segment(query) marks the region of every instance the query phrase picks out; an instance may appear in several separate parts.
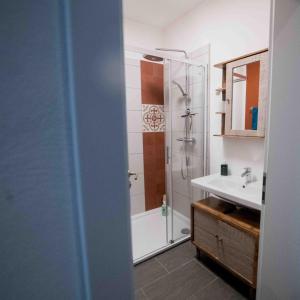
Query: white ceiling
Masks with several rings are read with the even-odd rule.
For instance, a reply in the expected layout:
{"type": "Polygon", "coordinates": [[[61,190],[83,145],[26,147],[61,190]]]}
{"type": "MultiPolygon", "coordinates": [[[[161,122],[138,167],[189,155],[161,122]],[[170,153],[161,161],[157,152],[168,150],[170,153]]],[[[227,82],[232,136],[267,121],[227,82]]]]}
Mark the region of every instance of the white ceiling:
{"type": "Polygon", "coordinates": [[[125,17],[140,22],[156,26],[163,28],[182,15],[186,13],[203,1],[204,0],[123,0],[123,8],[125,17]]]}

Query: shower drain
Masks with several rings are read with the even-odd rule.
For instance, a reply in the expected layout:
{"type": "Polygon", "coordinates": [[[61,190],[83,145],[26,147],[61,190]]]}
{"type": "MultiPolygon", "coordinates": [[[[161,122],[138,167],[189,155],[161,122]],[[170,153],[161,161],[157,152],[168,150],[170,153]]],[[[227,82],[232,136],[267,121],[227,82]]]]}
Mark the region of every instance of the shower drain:
{"type": "Polygon", "coordinates": [[[184,234],[189,234],[190,233],[190,229],[186,228],[182,228],[184,229],[181,229],[181,233],[184,234]]]}

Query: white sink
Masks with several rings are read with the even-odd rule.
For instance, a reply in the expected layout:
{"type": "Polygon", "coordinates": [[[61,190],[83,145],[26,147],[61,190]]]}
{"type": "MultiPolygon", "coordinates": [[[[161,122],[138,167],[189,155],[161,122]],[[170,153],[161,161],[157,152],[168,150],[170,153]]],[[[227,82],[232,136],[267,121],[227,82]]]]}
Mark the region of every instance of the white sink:
{"type": "Polygon", "coordinates": [[[206,176],[194,179],[191,181],[193,186],[214,194],[224,199],[237,204],[240,205],[252,208],[257,210],[261,210],[262,202],[261,204],[262,190],[262,183],[258,181],[249,184],[244,186],[245,179],[237,176],[222,176],[219,174],[214,174],[212,175],[206,176]]]}

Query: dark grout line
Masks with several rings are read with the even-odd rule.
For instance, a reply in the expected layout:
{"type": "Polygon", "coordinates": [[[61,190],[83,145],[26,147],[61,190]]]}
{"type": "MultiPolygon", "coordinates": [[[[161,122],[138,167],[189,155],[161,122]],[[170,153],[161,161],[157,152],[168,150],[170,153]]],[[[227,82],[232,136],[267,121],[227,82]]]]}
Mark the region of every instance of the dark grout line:
{"type": "MultiPolygon", "coordinates": [[[[223,277],[218,275],[195,256],[191,256],[191,258],[187,261],[182,264],[177,266],[173,269],[169,271],[167,267],[159,260],[159,256],[151,258],[162,267],[166,273],[157,278],[150,282],[148,282],[143,286],[139,288],[139,289],[148,300],[149,298],[144,289],[164,279],[164,278],[177,271],[179,271],[186,266],[191,263],[194,262],[198,265],[204,270],[213,276],[211,280],[204,286],[201,288],[201,292],[202,291],[211,285],[216,281],[220,279],[224,281],[223,277]]],[[[241,292],[237,291],[240,294],[244,296],[241,292]]],[[[231,297],[234,295],[234,291],[233,291],[231,297]]],[[[231,283],[228,285],[232,287],[231,283]]],[[[195,298],[195,294],[194,294],[190,297],[194,296],[195,298]]],[[[233,287],[233,290],[237,289],[233,287]]]]}
{"type": "Polygon", "coordinates": [[[143,288],[140,289],[143,294],[146,298],[147,299],[149,299],[143,288]]]}
{"type": "Polygon", "coordinates": [[[145,285],[141,287],[143,289],[162,279],[170,274],[171,273],[168,273],[163,275],[159,277],[158,277],[154,280],[150,282],[149,282],[145,285]]]}
{"type": "Polygon", "coordinates": [[[155,283],[167,276],[168,276],[174,272],[179,270],[185,266],[193,261],[193,259],[190,260],[180,266],[176,268],[170,272],[168,272],[168,273],[161,276],[157,278],[153,281],[152,281],[148,284],[145,285],[141,287],[142,289],[147,287],[153,284],[154,283],[155,283]]]}
{"type": "Polygon", "coordinates": [[[155,257],[154,260],[155,258],[156,262],[158,262],[168,274],[170,273],[166,267],[155,257]]]}
{"type": "MultiPolygon", "coordinates": [[[[218,280],[218,277],[217,277],[213,279],[204,286],[200,289],[202,290],[197,291],[197,293],[200,291],[202,291],[206,288],[213,284],[214,282],[218,280]]],[[[190,298],[196,295],[194,294],[193,293],[190,297],[190,298]]]]}
{"type": "Polygon", "coordinates": [[[182,264],[171,271],[170,273],[174,273],[172,272],[179,270],[181,268],[182,268],[188,264],[192,261],[193,261],[193,258],[191,258],[191,259],[182,264]]]}

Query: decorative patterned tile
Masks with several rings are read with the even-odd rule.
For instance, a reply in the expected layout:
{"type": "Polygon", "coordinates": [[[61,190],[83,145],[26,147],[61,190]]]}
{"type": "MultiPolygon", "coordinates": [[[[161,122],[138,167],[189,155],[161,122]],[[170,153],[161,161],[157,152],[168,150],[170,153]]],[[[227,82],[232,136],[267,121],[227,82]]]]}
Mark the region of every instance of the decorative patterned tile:
{"type": "Polygon", "coordinates": [[[163,105],[142,104],[143,131],[146,132],[161,132],[165,131],[165,120],[164,109],[163,105]]]}

